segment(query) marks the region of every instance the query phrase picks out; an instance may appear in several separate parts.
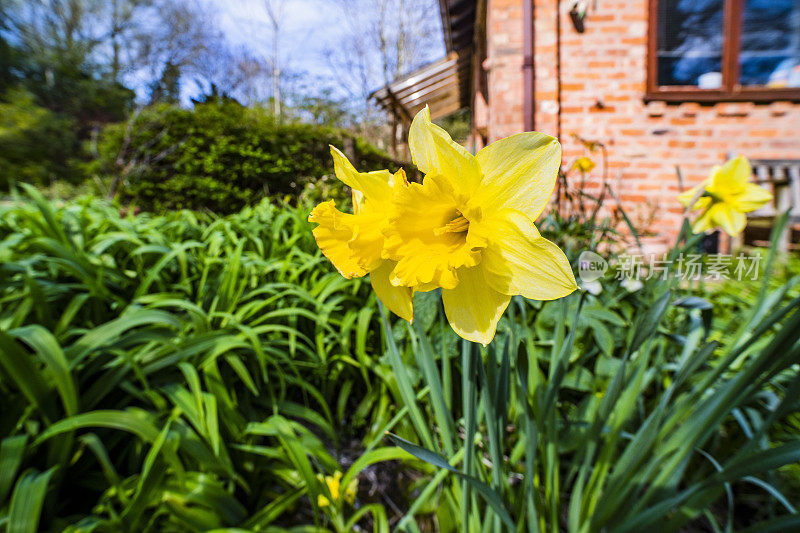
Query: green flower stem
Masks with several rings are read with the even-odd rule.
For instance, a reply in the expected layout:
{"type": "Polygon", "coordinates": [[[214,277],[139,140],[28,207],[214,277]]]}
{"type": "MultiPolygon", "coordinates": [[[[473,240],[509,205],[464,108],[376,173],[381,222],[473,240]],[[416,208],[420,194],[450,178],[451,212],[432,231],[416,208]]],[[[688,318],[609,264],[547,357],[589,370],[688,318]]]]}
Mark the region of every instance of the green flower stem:
{"type": "MultiPolygon", "coordinates": [[[[465,475],[473,475],[474,449],[478,410],[476,388],[476,364],[480,355],[479,347],[463,339],[462,344],[462,398],[464,413],[465,439],[464,443],[465,457],[463,471],[465,475]]],[[[462,483],[462,524],[478,525],[477,516],[475,523],[471,519],[472,511],[477,510],[477,499],[472,493],[471,486],[465,479],[462,483]]]]}

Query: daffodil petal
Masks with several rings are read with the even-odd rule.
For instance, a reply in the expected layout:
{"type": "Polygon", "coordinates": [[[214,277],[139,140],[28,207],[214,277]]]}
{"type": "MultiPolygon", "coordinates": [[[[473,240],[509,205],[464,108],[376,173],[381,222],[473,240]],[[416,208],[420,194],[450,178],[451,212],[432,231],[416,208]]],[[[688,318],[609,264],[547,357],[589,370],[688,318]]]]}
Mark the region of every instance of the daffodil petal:
{"type": "Polygon", "coordinates": [[[753,183],[748,183],[745,187],[743,193],[736,198],[735,202],[737,211],[748,212],[754,211],[762,207],[772,200],[773,196],[764,188],[753,183]]]}
{"type": "Polygon", "coordinates": [[[382,230],[386,220],[385,214],[371,210],[364,210],[353,217],[353,233],[348,245],[353,252],[356,259],[361,266],[368,271],[376,267],[381,263],[384,243],[384,237],[382,230]]]}
{"type": "Polygon", "coordinates": [[[319,224],[312,232],[321,251],[334,265],[341,274],[347,279],[363,276],[368,271],[360,265],[357,257],[349,245],[354,233],[356,216],[340,212],[335,207],[335,202],[331,200],[320,204],[311,212],[308,221],[319,224]]]}
{"type": "Polygon", "coordinates": [[[340,496],[340,483],[342,476],[342,472],[338,471],[331,477],[326,477],[327,482],[331,495],[335,500],[339,500],[340,496]]]}
{"type": "Polygon", "coordinates": [[[711,175],[711,185],[707,187],[707,191],[721,198],[729,199],[733,196],[740,194],[744,189],[752,175],[752,169],[748,160],[744,157],[740,156],[729,160],[721,166],[714,166],[711,175]]]}
{"type": "Polygon", "coordinates": [[[334,201],[328,201],[317,206],[309,216],[309,221],[320,225],[312,231],[318,244],[323,253],[346,278],[361,276],[381,263],[384,241],[382,230],[386,218],[381,212],[365,211],[355,215],[344,213],[336,209],[334,201]]]}
{"type": "Polygon", "coordinates": [[[677,198],[680,203],[685,207],[688,207],[689,203],[690,203],[692,198],[696,195],[698,191],[698,187],[694,187],[696,188],[689,189],[679,194],[677,198]]]}
{"type": "Polygon", "coordinates": [[[413,317],[412,297],[414,295],[411,287],[395,286],[390,283],[390,276],[396,264],[395,262],[386,260],[380,266],[370,272],[370,283],[377,296],[384,305],[392,312],[411,323],[413,317]]]}
{"type": "Polygon", "coordinates": [[[392,189],[390,182],[392,179],[392,174],[387,170],[368,172],[362,173],[357,171],[350,162],[345,155],[334,146],[330,146],[330,148],[334,163],[334,170],[338,179],[353,189],[362,193],[368,201],[377,204],[388,206],[391,201],[392,195],[392,189]]]}
{"type": "Polygon", "coordinates": [[[399,168],[392,176],[389,183],[394,193],[403,188],[408,187],[409,183],[404,168],[399,168]]]}
{"type": "Polygon", "coordinates": [[[364,209],[365,205],[365,199],[364,194],[360,191],[351,188],[351,195],[353,207],[353,214],[357,214],[364,209]]]}
{"type": "Polygon", "coordinates": [[[470,268],[463,268],[458,270],[459,283],[454,289],[442,289],[443,302],[446,316],[451,326],[459,336],[467,340],[485,345],[491,342],[495,334],[498,321],[508,305],[510,297],[494,290],[490,287],[482,267],[478,266],[470,268]]]}
{"type": "Polygon", "coordinates": [[[470,202],[481,206],[483,212],[508,208],[521,211],[534,220],[540,215],[553,193],[561,161],[561,146],[555,138],[538,132],[529,132],[515,135],[499,140],[480,150],[476,156],[484,176],[475,200],[470,202]]]}
{"type": "Polygon", "coordinates": [[[482,223],[481,230],[489,236],[489,243],[482,254],[481,263],[491,288],[506,295],[521,295],[529,299],[542,300],[551,300],[563,297],[576,290],[577,286],[571,266],[563,251],[555,244],[541,236],[529,217],[518,211],[508,210],[503,212],[495,218],[482,223]]]}
{"type": "Polygon", "coordinates": [[[749,182],[752,176],[752,168],[747,158],[743,156],[738,156],[727,161],[721,168],[722,174],[728,177],[739,186],[743,186],[749,182]]]}
{"type": "Polygon", "coordinates": [[[477,188],[481,180],[481,170],[475,157],[462,146],[454,142],[446,131],[440,127],[432,123],[427,105],[423,110],[419,111],[413,120],[409,132],[408,142],[413,161],[419,170],[428,175],[441,175],[451,182],[452,187],[458,194],[468,196],[477,188]]]}
{"type": "Polygon", "coordinates": [[[346,489],[345,494],[345,499],[347,502],[352,504],[354,502],[357,495],[358,485],[358,478],[353,478],[346,489]]]}
{"type": "Polygon", "coordinates": [[[692,233],[697,234],[702,233],[711,229],[713,223],[711,217],[710,209],[706,209],[696,218],[692,225],[692,233]]]}
{"type": "Polygon", "coordinates": [[[723,203],[719,203],[712,206],[710,210],[710,215],[712,223],[718,226],[731,236],[736,236],[746,227],[746,214],[735,210],[728,205],[723,203]]]}
{"type": "Polygon", "coordinates": [[[411,290],[415,293],[420,292],[428,292],[436,289],[440,287],[434,283],[430,282],[432,283],[427,283],[413,286],[411,290]]]}
{"type": "MultiPolygon", "coordinates": [[[[435,255],[408,254],[398,257],[397,264],[391,275],[390,281],[393,285],[400,286],[414,287],[418,286],[425,287],[435,286],[433,287],[453,288],[458,285],[458,278],[454,269],[449,264],[446,250],[439,249],[435,255]]],[[[423,290],[417,292],[427,292],[423,290]]]]}

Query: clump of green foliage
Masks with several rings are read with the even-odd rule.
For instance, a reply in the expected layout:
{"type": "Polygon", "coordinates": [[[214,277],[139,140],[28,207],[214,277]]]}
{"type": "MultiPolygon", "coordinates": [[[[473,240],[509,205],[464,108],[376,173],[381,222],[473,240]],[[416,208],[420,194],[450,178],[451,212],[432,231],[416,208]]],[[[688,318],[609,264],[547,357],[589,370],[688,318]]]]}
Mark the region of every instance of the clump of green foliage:
{"type": "Polygon", "coordinates": [[[667,531],[763,527],[789,531],[800,523],[794,508],[798,487],[786,483],[786,464],[800,457],[797,422],[800,350],[798,279],[764,284],[730,315],[678,285],[652,280],[634,292],[608,280],[600,294],[578,293],[556,302],[534,302],[515,296],[489,349],[462,344],[446,323],[436,292],[416,295],[414,325],[384,318],[366,279],[344,280],[315,247],[306,207],[263,202],[228,216],[184,211],[123,217],[114,205],[89,198],[53,205],[29,187],[27,195],[0,207],[0,523],[15,531],[203,531],[226,528],[248,531],[387,531],[392,528],[444,532],[484,530],[667,531]],[[358,479],[356,494],[342,495],[358,479]],[[398,436],[391,447],[386,431],[398,436]]]}
{"type": "Polygon", "coordinates": [[[0,190],[8,190],[12,181],[21,181],[41,186],[50,184],[53,180],[62,180],[68,183],[77,181],[72,162],[80,147],[77,137],[73,131],[73,121],[36,104],[31,94],[19,89],[14,89],[5,94],[5,98],[0,98],[0,190]]]}
{"type": "Polygon", "coordinates": [[[354,464],[360,453],[346,451],[366,433],[379,445],[382,425],[391,417],[390,404],[380,400],[386,389],[372,383],[371,358],[380,348],[380,332],[368,283],[344,281],[317,251],[304,208],[276,207],[266,201],[226,218],[184,211],[158,217],[144,215],[125,219],[111,205],[87,198],[55,208],[31,188],[26,202],[0,206],[0,459],[0,521],[15,531],[35,532],[41,514],[41,529],[76,531],[198,531],[230,526],[262,531],[277,525],[311,524],[327,520],[343,533],[368,514],[370,521],[386,525],[385,511],[366,490],[358,495],[358,513],[350,503],[334,497],[318,476],[345,472],[346,484],[375,461],[404,457],[405,452],[380,446],[354,464]],[[318,507],[319,495],[332,504],[318,507]]]}
{"type": "Polygon", "coordinates": [[[80,142],[89,138],[94,130],[109,122],[122,120],[132,107],[135,93],[100,70],[79,50],[54,50],[34,49],[10,42],[3,34],[4,24],[0,22],[0,191],[7,191],[12,183],[32,183],[39,186],[63,183],[75,185],[85,179],[80,163],[91,157],[80,142]]]}
{"type": "MultiPolygon", "coordinates": [[[[333,173],[329,145],[337,146],[353,158],[353,165],[362,170],[376,170],[396,166],[389,156],[343,130],[322,126],[290,122],[280,123],[271,114],[260,108],[246,108],[233,101],[221,99],[186,109],[164,105],[151,107],[132,117],[130,122],[106,127],[97,145],[98,158],[89,168],[89,173],[107,177],[124,203],[132,202],[145,210],[159,212],[176,209],[205,209],[220,213],[232,213],[267,196],[299,196],[306,188],[315,186],[333,173]]],[[[331,182],[328,187],[319,186],[323,193],[338,198],[345,197],[342,187],[331,182]]],[[[321,198],[310,190],[306,195],[311,201],[321,198]]]]}

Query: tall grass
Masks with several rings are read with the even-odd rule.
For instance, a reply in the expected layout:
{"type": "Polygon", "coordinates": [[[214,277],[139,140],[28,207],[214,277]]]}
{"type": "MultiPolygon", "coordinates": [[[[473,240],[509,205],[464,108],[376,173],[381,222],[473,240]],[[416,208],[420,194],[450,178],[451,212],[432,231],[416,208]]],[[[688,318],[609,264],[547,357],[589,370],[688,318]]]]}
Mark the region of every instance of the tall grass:
{"type": "MultiPolygon", "coordinates": [[[[113,206],[88,199],[55,208],[30,188],[25,197],[0,209],[0,462],[0,529],[17,532],[45,530],[99,531],[196,531],[233,526],[262,531],[276,525],[327,524],[346,532],[366,516],[378,531],[388,529],[384,509],[365,496],[357,511],[339,504],[317,508],[319,494],[335,500],[317,475],[346,471],[356,458],[341,456],[358,431],[389,415],[369,368],[380,341],[373,298],[364,282],[345,282],[318,254],[302,209],[275,207],[266,202],[225,219],[184,211],[161,217],[122,218],[113,206]]],[[[374,461],[406,455],[394,448],[378,448],[347,473],[351,478],[374,461]]]]}

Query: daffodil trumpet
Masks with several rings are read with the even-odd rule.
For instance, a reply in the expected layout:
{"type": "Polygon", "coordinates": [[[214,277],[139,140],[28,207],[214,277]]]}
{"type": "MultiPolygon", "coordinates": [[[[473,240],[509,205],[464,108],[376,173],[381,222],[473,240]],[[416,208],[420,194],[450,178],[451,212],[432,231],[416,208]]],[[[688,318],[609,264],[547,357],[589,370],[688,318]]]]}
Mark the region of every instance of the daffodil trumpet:
{"type": "Polygon", "coordinates": [[[411,300],[413,293],[441,288],[445,312],[451,327],[463,338],[486,345],[492,340],[499,320],[513,295],[539,300],[553,300],[570,294],[578,288],[569,261],[558,246],[540,235],[534,223],[552,195],[561,162],[561,147],[555,138],[536,132],[518,134],[493,143],[473,155],[452,140],[447,132],[432,122],[427,107],[416,115],[409,130],[409,146],[414,164],[425,175],[421,183],[413,183],[384,171],[376,173],[357,173],[338,150],[332,149],[337,177],[363,196],[363,202],[355,203],[353,216],[337,211],[332,201],[318,205],[308,219],[320,225],[313,231],[321,250],[347,278],[368,274],[379,298],[390,310],[410,321],[412,313],[411,300]]]}

